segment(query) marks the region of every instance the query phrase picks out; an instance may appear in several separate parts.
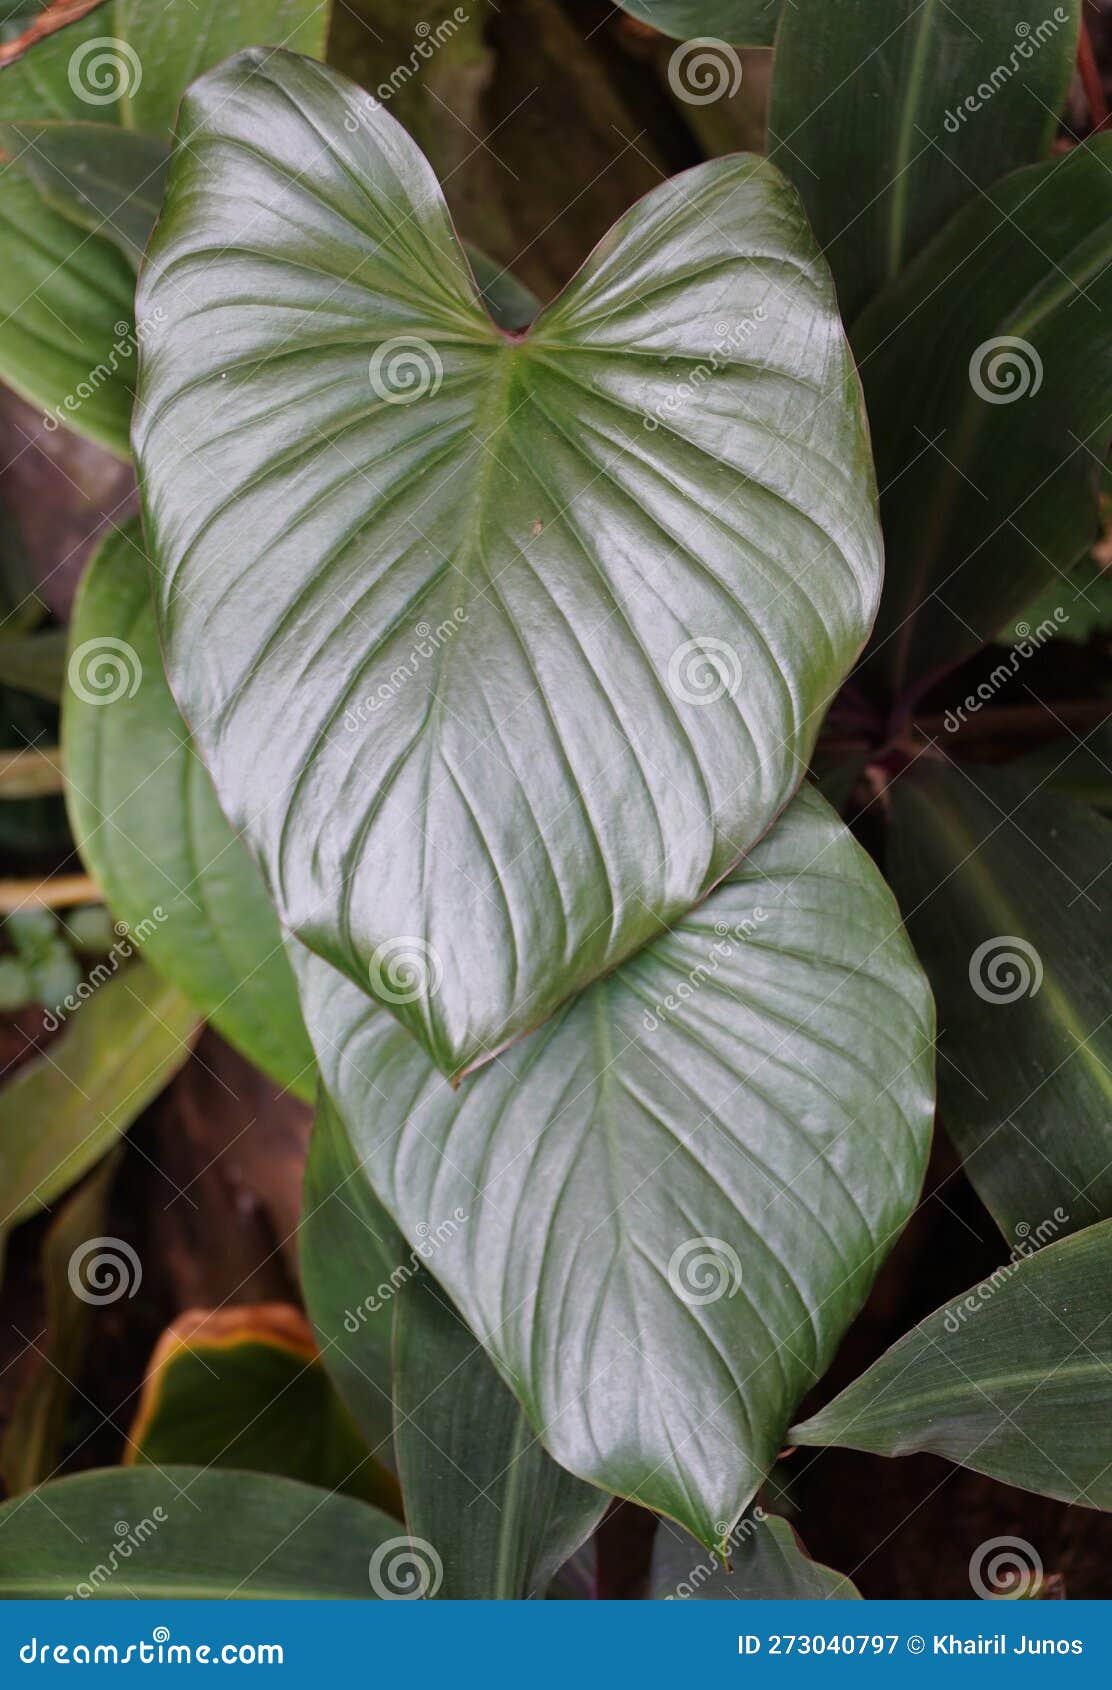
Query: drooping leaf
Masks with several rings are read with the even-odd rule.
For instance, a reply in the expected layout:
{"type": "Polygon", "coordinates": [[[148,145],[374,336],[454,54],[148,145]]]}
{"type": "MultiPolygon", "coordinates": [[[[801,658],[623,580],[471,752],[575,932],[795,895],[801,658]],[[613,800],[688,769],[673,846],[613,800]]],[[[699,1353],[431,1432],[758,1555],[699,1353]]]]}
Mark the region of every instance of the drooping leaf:
{"type": "Polygon", "coordinates": [[[292,1305],[266,1304],[191,1311],[179,1316],[162,1335],[151,1358],[123,1462],[154,1466],[192,1465],[275,1474],[357,1497],[399,1516],[400,1499],[393,1476],[376,1463],[332,1387],[304,1317],[292,1305]]]}
{"type": "MultiPolygon", "coordinates": [[[[1018,621],[1020,639],[1024,629],[1036,628],[1051,619],[1058,620],[1057,637],[1083,645],[1095,636],[1112,634],[1112,571],[1087,556],[1064,579],[1058,574],[1036,599],[1027,605],[1018,621]]],[[[1004,630],[1005,637],[1011,640],[1017,631],[1010,626],[1004,630]]]]}
{"type": "Polygon", "coordinates": [[[45,1300],[45,1330],[33,1340],[37,1354],[35,1366],[15,1402],[0,1448],[0,1464],[9,1497],[45,1480],[57,1469],[64,1445],[71,1396],[83,1368],[90,1341],[90,1322],[96,1305],[77,1294],[69,1272],[77,1250],[104,1233],[104,1216],[120,1153],[111,1152],[89,1178],[64,1204],[48,1228],[41,1252],[41,1271],[45,1300]]]}
{"type": "MultiPolygon", "coordinates": [[[[395,1396],[397,1456],[410,1532],[435,1546],[443,1574],[437,1593],[441,1599],[511,1600],[542,1596],[555,1573],[596,1528],[610,1500],[606,1493],[573,1477],[548,1456],[515,1398],[431,1275],[420,1270],[400,1289],[395,1312],[395,1396]]],[[[430,1263],[440,1243],[433,1230],[424,1241],[430,1263]]]]}
{"type": "Polygon", "coordinates": [[[144,956],[188,994],[227,1039],[274,1079],[308,1100],[315,1094],[315,1070],[276,916],[245,846],[229,827],[165,681],[139,523],[133,520],[108,534],[83,576],[71,626],[69,681],[64,702],[62,742],[71,825],[79,850],[115,915],[142,937],[144,956]]]}
{"type": "MultiPolygon", "coordinates": [[[[714,38],[734,45],[767,46],[772,43],[782,8],[782,0],[616,0],[622,9],[664,34],[684,40],[696,38],[714,38]]],[[[788,11],[799,0],[790,0],[788,11]]]]}
{"type": "Polygon", "coordinates": [[[838,1444],[891,1456],[929,1450],[1014,1486],[1092,1507],[1112,1508],[1112,1222],[1105,1221],[1030,1255],[1012,1259],[967,1294],[928,1316],[824,1409],[791,1431],[793,1440],[808,1445],[838,1444]]]}
{"type": "Polygon", "coordinates": [[[247,54],[200,81],[186,99],[166,207],[141,281],[139,315],[166,312],[166,332],[146,346],[135,432],[168,671],[229,814],[251,839],[286,927],[396,1013],[449,1074],[483,1061],[682,915],[771,823],[799,781],[822,711],[868,628],[880,571],[871,472],[855,380],[824,268],[791,189],[757,158],[718,159],[661,186],[626,214],[524,337],[501,334],[483,310],[430,168],[402,130],[342,79],[304,59],[247,54]]]}
{"type": "Polygon", "coordinates": [[[869,860],[820,797],[804,789],[770,834],[696,911],[455,1092],[401,1026],[337,972],[305,950],[296,966],[322,1076],[368,1175],[411,1245],[450,1221],[455,1225],[428,1260],[560,1464],[603,1487],[675,1516],[708,1545],[721,1541],[773,1462],[790,1408],[824,1370],[909,1211],[919,1187],[932,1119],[932,1005],[889,893],[869,860]]]}
{"type": "Polygon", "coordinates": [[[940,1029],[940,1117],[965,1161],[965,1170],[1010,1243],[1050,1221],[1058,1233],[1075,1230],[1112,1215],[1112,1027],[1107,1016],[1107,962],[1111,945],[1112,823],[1064,796],[1006,771],[922,759],[888,789],[893,809],[887,869],[937,997],[940,1029]]]}
{"type": "Polygon", "coordinates": [[[323,1361],[378,1460],[393,1463],[392,1353],[393,1297],[404,1278],[415,1272],[417,1261],[363,1175],[342,1122],[323,1090],[318,1103],[306,1166],[298,1242],[301,1284],[306,1306],[320,1345],[323,1361]]]}
{"type": "Polygon", "coordinates": [[[881,12],[856,0],[794,0],[785,8],[775,56],[769,125],[771,155],[797,186],[832,269],[847,322],[908,264],[953,213],[1004,175],[1047,156],[1065,100],[1076,51],[1081,0],[1067,0],[1034,21],[1025,0],[981,0],[974,13],[938,0],[889,0],[881,12]]]}
{"type": "Polygon", "coordinates": [[[192,1004],[142,960],[119,969],[119,957],[110,965],[89,971],[72,1012],[45,1054],[32,1058],[0,1087],[0,1227],[10,1227],[50,1204],[102,1157],[186,1060],[199,1020],[192,1004]]]}
{"type": "MultiPolygon", "coordinates": [[[[160,185],[169,137],[181,95],[192,78],[244,46],[263,42],[322,53],[328,20],[328,0],[160,0],[157,5],[135,5],[132,0],[108,0],[34,44],[0,75],[0,229],[6,258],[0,273],[0,376],[57,424],[73,426],[121,456],[127,456],[137,340],[133,319],[134,247],[142,245],[160,185]]],[[[158,332],[157,320],[140,325],[140,336],[158,332]]]]}
{"type": "Polygon", "coordinates": [[[1107,401],[1112,355],[1112,137],[1103,136],[1045,165],[1015,173],[965,207],[863,316],[853,334],[866,390],[881,486],[887,557],[885,592],[874,640],[877,661],[897,689],[918,684],[1006,628],[1048,581],[1074,565],[1097,537],[1097,482],[1112,433],[1107,401]]]}
{"type": "Polygon", "coordinates": [[[364,1503],[285,1478],[177,1466],[164,1470],[115,1468],[63,1479],[0,1506],[0,1598],[218,1598],[327,1599],[376,1597],[367,1569],[374,1559],[400,1552],[397,1521],[364,1503]]]}
{"type": "Polygon", "coordinates": [[[661,1520],[654,1541],[650,1585],[653,1599],[742,1600],[746,1601],[860,1599],[860,1594],[850,1579],[809,1557],[794,1530],[787,1521],[758,1507],[745,1515],[731,1535],[728,1550],[729,1569],[671,1521],[661,1520]]]}

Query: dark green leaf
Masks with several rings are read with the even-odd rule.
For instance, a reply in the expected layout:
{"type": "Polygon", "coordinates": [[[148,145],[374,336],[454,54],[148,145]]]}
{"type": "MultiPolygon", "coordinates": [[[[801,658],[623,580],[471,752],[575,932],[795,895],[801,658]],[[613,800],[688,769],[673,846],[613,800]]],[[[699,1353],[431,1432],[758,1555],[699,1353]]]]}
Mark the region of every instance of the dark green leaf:
{"type": "Polygon", "coordinates": [[[276,1474],[354,1496],[400,1515],[400,1499],[392,1476],[377,1465],[332,1387],[304,1318],[297,1309],[278,1303],[213,1310],[194,1310],[178,1318],[164,1333],[152,1355],[124,1461],[154,1466],[193,1465],[276,1474]]]}
{"type": "Polygon", "coordinates": [[[148,1469],[94,1471],[58,1481],[0,1507],[0,1598],[94,1597],[99,1598],[374,1598],[369,1565],[405,1551],[396,1520],[361,1502],[283,1478],[179,1466],[160,1472],[148,1469]]]}
{"type": "Polygon", "coordinates": [[[1112,811],[1112,722],[1105,721],[1089,732],[1055,740],[1011,764],[1008,772],[1022,776],[1031,790],[1038,788],[1047,792],[1058,792],[1107,814],[1112,811]]]}
{"type": "Polygon", "coordinates": [[[119,970],[119,956],[102,971],[92,970],[82,984],[86,987],[59,1036],[50,1043],[48,1053],[30,1059],[0,1089],[0,1227],[10,1227],[50,1204],[96,1162],[169,1081],[187,1057],[199,1021],[193,1005],[143,961],[119,970]]]}
{"type": "Polygon", "coordinates": [[[396,1226],[364,1178],[342,1122],[323,1092],[318,1103],[306,1168],[299,1236],[300,1277],[305,1303],[320,1344],[323,1361],[376,1456],[387,1464],[393,1460],[392,1357],[393,1297],[402,1276],[414,1270],[415,1259],[399,1235],[396,1226]]]}
{"type": "Polygon", "coordinates": [[[668,1519],[660,1522],[654,1543],[651,1577],[651,1596],[656,1599],[776,1600],[860,1599],[860,1595],[850,1579],[809,1558],[789,1522],[758,1508],[746,1514],[733,1531],[728,1548],[729,1570],[668,1519]]]}
{"type": "Polygon", "coordinates": [[[276,917],[246,848],[229,827],[165,681],[139,524],[135,520],[113,530],[100,546],[83,579],[71,626],[71,650],[63,719],[63,750],[70,818],[78,848],[113,911],[139,937],[145,956],[193,999],[223,1035],[262,1069],[305,1099],[315,1095],[315,1071],[276,917]]]}
{"type": "Polygon", "coordinates": [[[964,1296],[931,1314],[818,1414],[792,1430],[794,1440],[809,1445],[838,1444],[891,1456],[929,1450],[1011,1485],[1092,1507],[1112,1508],[1112,1222],[1106,1221],[1029,1256],[1012,1259],[964,1296]]]}
{"type": "Polygon", "coordinates": [[[170,148],[165,138],[93,122],[23,121],[0,126],[0,147],[19,157],[21,165],[48,205],[81,227],[110,239],[137,269],[161,205],[170,148]]]}
{"type": "MultiPolygon", "coordinates": [[[[546,1454],[513,1395],[434,1280],[420,1270],[399,1291],[395,1317],[397,1456],[410,1532],[435,1547],[443,1575],[437,1593],[443,1599],[519,1599],[542,1596],[555,1573],[597,1526],[610,1500],[607,1494],[570,1476],[546,1454]]],[[[424,1241],[430,1263],[439,1243],[435,1230],[424,1241]]]]}
{"type": "Polygon", "coordinates": [[[881,10],[856,0],[794,0],[785,7],[774,63],[770,126],[770,154],[797,185],[834,275],[846,321],[902,270],[953,213],[1008,172],[1047,156],[1066,96],[1077,44],[1080,0],[1047,7],[1034,23],[1027,0],[980,0],[974,12],[939,0],[889,0],[881,10]]]}
{"type": "Polygon", "coordinates": [[[140,287],[140,316],[164,311],[167,329],[148,345],[135,432],[169,673],[223,801],[262,861],[284,925],[395,1012],[450,1074],[482,1061],[680,917],[768,827],[798,783],[826,703],[865,636],[880,570],[871,472],[857,389],[826,272],[791,188],[757,158],[718,159],[659,187],[625,215],[524,338],[500,334],[483,309],[430,168],[403,131],[350,84],[307,60],[247,53],[199,82],[186,101],[168,197],[140,287]]]}
{"type": "Polygon", "coordinates": [[[874,642],[878,662],[901,689],[960,659],[1006,627],[1057,572],[1071,569],[1097,535],[1096,490],[1112,427],[1108,398],[1112,348],[1112,136],[1102,136],[1047,164],[1014,174],[967,206],[863,316],[853,336],[865,382],[881,487],[887,557],[885,593],[874,642]]]}
{"type": "Polygon", "coordinates": [[[887,868],[940,1005],[940,1116],[965,1160],[965,1170],[1010,1242],[1048,1225],[1051,1237],[1112,1215],[1112,1025],[1108,1017],[1107,969],[1112,940],[1112,824],[1075,802],[1005,771],[951,765],[925,758],[889,788],[893,816],[887,868]]]}
{"type": "Polygon", "coordinates": [[[337,972],[305,950],[295,962],[323,1077],[369,1177],[413,1246],[439,1236],[428,1262],[506,1377],[556,1460],[584,1478],[673,1515],[710,1545],[724,1538],[773,1461],[791,1407],[824,1370],[916,1197],[932,1120],[932,1011],[926,986],[877,870],[822,800],[806,789],[762,842],[697,911],[455,1092],[405,1031],[337,972]]]}
{"type": "MultiPolygon", "coordinates": [[[[67,424],[126,457],[137,344],[133,318],[134,268],[118,247],[140,245],[152,197],[160,188],[166,146],[182,93],[192,78],[244,46],[267,41],[313,53],[323,52],[329,6],[321,0],[159,0],[158,5],[136,5],[133,0],[107,0],[84,17],[35,44],[0,76],[0,218],[6,260],[0,272],[0,376],[33,404],[44,408],[52,426],[67,424]],[[118,192],[126,184],[141,197],[125,216],[118,192]]],[[[140,325],[139,338],[158,332],[157,320],[140,325]]]]}

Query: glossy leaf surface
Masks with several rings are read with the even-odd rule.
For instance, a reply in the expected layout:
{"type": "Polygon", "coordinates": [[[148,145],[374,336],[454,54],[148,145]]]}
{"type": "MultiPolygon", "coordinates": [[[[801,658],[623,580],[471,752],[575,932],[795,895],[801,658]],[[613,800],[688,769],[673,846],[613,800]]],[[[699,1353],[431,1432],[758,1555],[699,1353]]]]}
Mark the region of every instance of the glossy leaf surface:
{"type": "Polygon", "coordinates": [[[1112,1222],[1106,1221],[1017,1261],[1013,1259],[963,1297],[931,1314],[818,1414],[792,1430],[793,1440],[810,1445],[840,1444],[891,1456],[928,1449],[1012,1485],[1090,1507],[1112,1507],[1112,1222]]]}
{"type": "Polygon", "coordinates": [[[1066,97],[1077,45],[1080,0],[1069,0],[1034,17],[1024,0],[981,0],[974,11],[937,0],[891,0],[880,10],[857,0],[794,0],[785,7],[774,63],[769,153],[796,183],[834,274],[843,314],[850,324],[862,307],[903,269],[954,212],[1010,172],[1047,156],[1066,97]]]}
{"type": "Polygon", "coordinates": [[[1107,1002],[1108,957],[1112,946],[1112,823],[1038,781],[1005,771],[924,760],[890,787],[892,821],[887,868],[938,1001],[940,1030],[940,1117],[965,1161],[965,1170],[1012,1245],[1054,1216],[1058,1234],[1112,1216],[1112,1035],[1107,1002]]]}
{"type": "Polygon", "coordinates": [[[884,599],[874,638],[877,662],[898,689],[921,683],[937,669],[953,664],[1006,627],[1059,572],[1070,570],[1097,537],[1097,485],[1112,429],[1107,401],[1112,355],[1112,138],[1105,135],[1049,163],[1015,173],[969,204],[867,311],[853,331],[866,391],[881,486],[887,556],[884,599]]]}
{"type": "Polygon", "coordinates": [[[0,1507],[0,1598],[194,1598],[355,1599],[375,1597],[367,1569],[377,1552],[389,1557],[398,1541],[398,1521],[363,1503],[287,1479],[246,1473],[177,1467],[160,1472],[150,1469],[107,1469],[63,1479],[0,1507]]]}
{"type": "Polygon", "coordinates": [[[78,847],[114,914],[140,935],[145,957],[187,993],[223,1035],[268,1074],[306,1099],[315,1094],[315,1070],[278,924],[249,853],[225,818],[165,681],[140,526],[132,520],[104,539],[83,579],[71,626],[69,680],[64,701],[63,746],[69,815],[78,847]]]}
{"type": "MultiPolygon", "coordinates": [[[[441,1599],[513,1600],[543,1596],[549,1581],[598,1525],[611,1497],[565,1472],[548,1456],[515,1398],[435,1281],[423,1269],[403,1286],[395,1304],[395,1397],[398,1464],[410,1532],[434,1545],[444,1575],[437,1593],[441,1599]]],[[[438,1246],[434,1235],[425,1242],[430,1260],[438,1246]]]]}
{"type": "Polygon", "coordinates": [[[854,374],[824,269],[791,188],[757,158],[718,159],[662,185],[625,215],[523,338],[500,333],[482,307],[429,165],[388,113],[312,61],[245,54],[194,86],[183,110],[184,137],[140,291],[139,315],[166,312],[167,330],[146,346],[135,434],[169,675],[226,807],[261,859],[285,926],[396,1013],[451,1075],[485,1059],[683,914],[767,828],[798,783],[825,704],[869,628],[880,568],[869,456],[854,374]]]}
{"type": "Polygon", "coordinates": [[[557,1461],[587,1479],[675,1516],[707,1543],[719,1542],[774,1459],[790,1408],[824,1370],[918,1192],[932,1116],[931,1003],[891,898],[874,867],[820,797],[805,789],[768,837],[697,911],[489,1068],[453,1091],[406,1032],[326,963],[301,952],[302,1002],[325,1082],[369,1176],[411,1245],[443,1230],[428,1264],[500,1367],[557,1461]]]}

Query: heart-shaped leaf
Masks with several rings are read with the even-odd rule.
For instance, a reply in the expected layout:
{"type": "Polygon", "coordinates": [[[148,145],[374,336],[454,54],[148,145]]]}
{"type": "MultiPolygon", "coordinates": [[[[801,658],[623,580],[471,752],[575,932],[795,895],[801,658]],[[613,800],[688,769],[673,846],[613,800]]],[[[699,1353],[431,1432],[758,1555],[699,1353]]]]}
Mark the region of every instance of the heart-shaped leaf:
{"type": "MultiPolygon", "coordinates": [[[[395,1311],[395,1396],[398,1463],[410,1532],[435,1546],[443,1573],[438,1593],[442,1599],[513,1600],[541,1596],[557,1570],[591,1534],[609,1505],[610,1496],[561,1469],[542,1447],[517,1401],[433,1278],[419,1270],[401,1288],[395,1311]]],[[[437,1244],[425,1242],[431,1256],[437,1244]]]]}
{"type": "Polygon", "coordinates": [[[1050,1225],[1050,1238],[1112,1216],[1112,1024],[1109,1019],[1107,966],[1112,939],[1108,902],[1112,884],[1112,822],[1036,780],[1004,770],[970,767],[923,758],[890,788],[892,824],[887,868],[939,1002],[941,1118],[965,1161],[965,1170],[1010,1243],[1020,1245],[1033,1230],[1050,1225]]]}
{"type": "Polygon", "coordinates": [[[165,209],[139,287],[139,315],[162,313],[166,328],[146,347],[135,432],[169,675],[228,812],[254,843],[285,926],[396,1013],[451,1075],[485,1059],[681,916],[768,827],[798,783],[826,703],[863,640],[875,606],[880,566],[871,469],[856,381],[823,263],[791,187],[758,158],[718,159],[662,185],[619,220],[564,293],[520,336],[502,334],[484,311],[431,169],[402,129],[347,82],[308,60],[246,53],[199,82],[186,99],[165,209]]]}
{"type": "Polygon", "coordinates": [[[316,1092],[315,1070],[278,924],[253,861],[226,821],[165,681],[140,527],[135,520],[118,527],[103,541],[82,579],[72,624],[62,735],[69,816],[78,847],[113,911],[140,935],[145,957],[187,993],[225,1037],[268,1074],[307,1100],[316,1092]]]}
{"type": "Polygon", "coordinates": [[[836,1444],[892,1456],[928,1449],[1012,1485],[1090,1507],[1112,1509],[1112,1221],[1107,1220],[1028,1256],[1020,1252],[979,1284],[921,1322],[823,1410],[792,1430],[793,1439],[808,1446],[836,1444]]]}
{"type": "Polygon", "coordinates": [[[409,1554],[397,1521],[364,1503],[283,1477],[175,1466],[164,1470],[120,1468],[89,1472],[55,1482],[0,1506],[0,1598],[170,1598],[373,1599],[377,1593],[371,1571],[409,1554]]]}
{"type": "Polygon", "coordinates": [[[980,0],[974,16],[935,0],[888,0],[881,14],[859,0],[794,0],[786,7],[776,49],[769,125],[771,154],[797,185],[835,276],[842,311],[849,323],[882,285],[891,281],[960,206],[1006,174],[1048,155],[1067,92],[1076,51],[1081,0],[1065,0],[1034,20],[1027,0],[980,0]]]}
{"type": "Polygon", "coordinates": [[[932,1010],[927,988],[880,875],[822,799],[805,788],[769,835],[697,911],[455,1092],[398,1023],[330,966],[300,947],[295,966],[322,1076],[369,1178],[414,1248],[438,1238],[426,1262],[489,1351],[557,1462],[590,1481],[675,1516],[709,1546],[722,1541],[773,1461],[791,1408],[825,1369],[919,1191],[932,1118],[932,1010]]]}
{"type": "Polygon", "coordinates": [[[874,641],[876,660],[899,689],[922,686],[935,671],[966,656],[1020,615],[1043,586],[1074,565],[1097,536],[1096,490],[1112,432],[1108,395],[1112,368],[1112,136],[1104,135],[1050,163],[1014,173],[967,205],[863,315],[854,330],[880,472],[888,563],[884,599],[874,641]]]}

